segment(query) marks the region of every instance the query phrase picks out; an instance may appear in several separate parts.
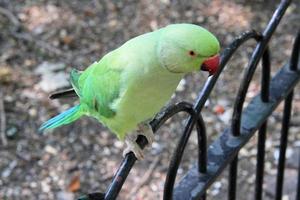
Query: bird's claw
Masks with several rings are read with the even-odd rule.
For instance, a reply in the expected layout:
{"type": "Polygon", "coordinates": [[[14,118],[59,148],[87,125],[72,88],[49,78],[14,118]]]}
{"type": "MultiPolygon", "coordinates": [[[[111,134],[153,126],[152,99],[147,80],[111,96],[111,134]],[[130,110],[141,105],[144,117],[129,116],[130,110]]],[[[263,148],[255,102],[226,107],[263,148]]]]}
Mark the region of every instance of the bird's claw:
{"type": "Polygon", "coordinates": [[[143,150],[140,147],[136,142],[134,142],[126,140],[126,142],[127,146],[123,152],[123,157],[125,157],[129,152],[133,152],[135,156],[138,160],[143,160],[144,158],[143,150]]]}
{"type": "Polygon", "coordinates": [[[154,134],[150,125],[146,124],[143,124],[139,125],[139,132],[138,134],[143,136],[146,137],[147,141],[148,141],[148,145],[151,146],[154,141],[154,134]]]}
{"type": "Polygon", "coordinates": [[[149,146],[151,146],[154,140],[154,135],[151,127],[150,126],[150,125],[143,123],[138,126],[138,131],[128,135],[127,136],[125,139],[125,141],[127,145],[126,149],[123,152],[123,157],[125,157],[129,152],[133,152],[135,156],[138,160],[142,160],[144,159],[144,155],[143,151],[140,146],[136,143],[137,136],[140,135],[146,137],[149,146]]]}

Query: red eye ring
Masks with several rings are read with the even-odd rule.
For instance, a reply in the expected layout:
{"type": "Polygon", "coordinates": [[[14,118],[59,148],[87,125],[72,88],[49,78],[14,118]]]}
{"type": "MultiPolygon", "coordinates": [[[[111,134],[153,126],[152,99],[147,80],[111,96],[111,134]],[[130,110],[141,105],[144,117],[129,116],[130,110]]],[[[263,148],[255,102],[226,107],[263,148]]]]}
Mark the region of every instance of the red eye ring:
{"type": "Polygon", "coordinates": [[[191,50],[188,52],[190,56],[195,56],[197,54],[192,50],[191,50]]]}

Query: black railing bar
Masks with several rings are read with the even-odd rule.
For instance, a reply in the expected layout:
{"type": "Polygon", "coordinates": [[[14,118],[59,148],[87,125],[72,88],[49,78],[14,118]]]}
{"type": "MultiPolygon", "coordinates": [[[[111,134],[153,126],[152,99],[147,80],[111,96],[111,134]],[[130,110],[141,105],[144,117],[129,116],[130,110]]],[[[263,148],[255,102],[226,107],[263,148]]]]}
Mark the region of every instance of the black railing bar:
{"type": "Polygon", "coordinates": [[[266,103],[262,102],[260,94],[253,98],[246,108],[244,110],[242,116],[242,133],[240,137],[232,137],[231,129],[229,128],[224,131],[208,148],[207,153],[207,162],[208,166],[206,174],[198,174],[198,168],[195,164],[180,181],[175,188],[174,192],[173,199],[177,200],[182,199],[198,199],[203,195],[206,190],[221,173],[225,168],[234,158],[238,152],[248,141],[252,137],[256,130],[258,130],[275,109],[282,100],[285,99],[290,92],[300,80],[300,72],[293,72],[289,70],[289,65],[287,64],[282,68],[280,69],[272,79],[270,83],[270,102],[266,103]],[[179,195],[179,199],[175,197],[179,195]]]}
{"type": "Polygon", "coordinates": [[[267,47],[269,41],[276,28],[284,14],[287,8],[291,2],[291,0],[282,0],[272,17],[265,30],[263,33],[263,39],[259,42],[254,51],[250,60],[248,67],[247,67],[243,77],[241,85],[238,91],[234,105],[233,115],[232,120],[232,132],[234,136],[239,136],[240,133],[241,115],[247,91],[258,63],[260,59],[264,53],[267,47]]]}
{"type": "MultiPolygon", "coordinates": [[[[122,161],[114,177],[105,194],[105,199],[107,200],[111,200],[116,199],[130,171],[134,164],[137,159],[136,158],[132,152],[129,152],[122,161]]],[[[156,119],[151,122],[150,123],[154,132],[167,120],[171,117],[180,112],[185,112],[191,114],[193,114],[192,106],[188,103],[184,102],[179,103],[169,107],[165,110],[163,112],[161,115],[157,116],[157,119],[156,119]]],[[[143,149],[147,144],[147,139],[143,136],[139,136],[137,140],[137,142],[143,149]]]]}
{"type": "MultiPolygon", "coordinates": [[[[205,123],[201,114],[199,115],[198,116],[198,122],[196,127],[197,129],[198,148],[198,172],[201,173],[206,173],[207,169],[207,145],[206,128],[205,123]]],[[[206,200],[206,193],[204,193],[200,200],[206,200]]],[[[174,184],[173,187],[174,189],[174,184]]]]}
{"type": "MultiPolygon", "coordinates": [[[[172,197],[172,191],[169,191],[169,189],[173,190],[175,180],[179,165],[183,155],[184,150],[191,133],[191,131],[187,130],[182,136],[179,141],[177,147],[181,147],[176,149],[177,152],[182,152],[180,153],[174,153],[171,159],[166,178],[165,185],[164,194],[171,194],[165,196],[164,199],[171,199],[172,197]],[[172,180],[172,177],[174,177],[174,180],[172,180]]],[[[198,171],[201,173],[206,173],[207,165],[206,163],[207,157],[206,149],[207,145],[207,141],[205,124],[201,115],[197,116],[192,107],[192,105],[190,105],[191,110],[190,115],[192,115],[197,121],[196,126],[197,130],[198,146],[198,171]],[[192,111],[193,115],[191,113],[192,111]]],[[[191,127],[194,122],[190,125],[185,125],[185,127],[191,127]]],[[[205,195],[203,195],[201,200],[205,200],[205,195]]]]}
{"type": "MultiPolygon", "coordinates": [[[[190,123],[189,125],[187,121],[187,124],[183,127],[189,127],[187,128],[186,128],[179,141],[176,149],[172,156],[168,170],[165,183],[164,191],[164,195],[163,199],[172,199],[172,193],[177,173],[179,165],[183,156],[184,150],[186,146],[195,122],[196,122],[197,133],[198,141],[198,168],[199,172],[204,173],[206,172],[206,145],[207,147],[206,140],[206,131],[205,124],[201,115],[201,114],[197,115],[195,111],[193,109],[193,105],[191,104],[187,104],[187,102],[185,107],[190,111],[188,111],[190,115],[193,119],[190,123]]],[[[205,194],[202,196],[202,200],[205,200],[205,194]]]]}
{"type": "Polygon", "coordinates": [[[293,90],[287,97],[285,101],[283,114],[282,125],[280,143],[279,157],[277,171],[276,190],[275,200],[281,200],[282,198],[282,191],[284,180],[284,179],[285,157],[288,139],[288,133],[290,120],[292,107],[293,94],[293,90]]]}
{"type": "Polygon", "coordinates": [[[198,155],[198,169],[201,173],[205,173],[206,171],[206,134],[205,125],[203,119],[201,115],[197,116],[197,115],[193,109],[192,108],[193,114],[194,115],[191,115],[192,120],[188,120],[185,126],[184,125],[185,129],[180,139],[173,154],[172,155],[168,170],[164,187],[164,192],[163,199],[166,200],[170,200],[172,199],[172,195],[175,182],[179,165],[183,156],[184,151],[190,136],[195,122],[197,122],[196,127],[197,125],[197,131],[198,141],[201,143],[198,143],[199,154],[198,155]]]}
{"type": "Polygon", "coordinates": [[[238,159],[238,155],[236,155],[233,160],[230,164],[229,169],[229,175],[228,180],[229,178],[228,191],[228,200],[235,200],[236,198],[236,191],[237,177],[238,159]]]}
{"type": "MultiPolygon", "coordinates": [[[[300,45],[300,30],[299,30],[294,43],[292,53],[290,64],[290,69],[294,71],[296,70],[300,70],[298,65],[297,67],[297,65],[299,61],[300,45]]],[[[297,189],[296,196],[295,200],[300,199],[300,147],[298,150],[298,174],[297,189]]]]}
{"type": "MultiPolygon", "coordinates": [[[[263,188],[264,172],[265,150],[265,145],[267,126],[267,119],[260,128],[258,132],[257,154],[256,174],[255,187],[255,199],[257,200],[261,200],[262,198],[263,188]]],[[[262,60],[262,66],[261,87],[261,99],[264,103],[269,101],[269,95],[270,73],[271,69],[270,56],[270,52],[268,47],[267,47],[263,55],[262,60]]]]}
{"type": "Polygon", "coordinates": [[[261,84],[261,97],[263,102],[268,102],[269,100],[269,91],[270,77],[271,69],[270,56],[270,52],[268,47],[266,47],[266,49],[263,54],[262,61],[262,67],[261,84]]]}
{"type": "Polygon", "coordinates": [[[201,173],[206,173],[207,167],[207,151],[206,153],[207,148],[207,144],[206,129],[205,123],[201,114],[199,115],[198,116],[198,120],[196,128],[197,128],[198,149],[198,171],[201,173]]]}
{"type": "Polygon", "coordinates": [[[298,148],[298,175],[297,190],[296,188],[297,191],[295,200],[296,200],[300,199],[300,148],[298,148]]]}
{"type": "Polygon", "coordinates": [[[126,155],[113,178],[113,179],[107,190],[105,194],[105,200],[112,200],[116,199],[130,171],[136,160],[136,158],[132,152],[131,152],[126,155]]]}
{"type": "Polygon", "coordinates": [[[153,132],[156,132],[165,122],[176,114],[180,112],[185,112],[192,116],[193,114],[194,116],[194,112],[192,104],[183,101],[167,107],[155,116],[155,117],[150,123],[151,126],[153,130],[153,132]]]}
{"type": "Polygon", "coordinates": [[[258,134],[257,153],[256,175],[255,186],[255,200],[262,200],[263,189],[264,171],[265,152],[265,145],[267,126],[267,121],[263,123],[263,124],[260,128],[258,134]]]}
{"type": "Polygon", "coordinates": [[[300,51],[300,30],[299,30],[296,36],[293,47],[291,58],[290,65],[290,69],[294,71],[299,70],[300,70],[298,66],[297,65],[299,57],[300,51]]]}

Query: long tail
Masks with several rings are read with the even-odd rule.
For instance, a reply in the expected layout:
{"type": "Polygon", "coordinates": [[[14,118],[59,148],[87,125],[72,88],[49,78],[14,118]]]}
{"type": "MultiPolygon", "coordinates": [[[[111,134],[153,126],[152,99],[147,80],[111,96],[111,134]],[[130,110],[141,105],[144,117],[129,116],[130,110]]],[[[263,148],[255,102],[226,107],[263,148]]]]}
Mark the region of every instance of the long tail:
{"type": "Polygon", "coordinates": [[[80,109],[80,105],[77,105],[73,107],[54,117],[43,123],[39,129],[39,132],[43,132],[44,130],[51,129],[67,124],[68,124],[76,120],[82,116],[83,114],[80,109]]]}

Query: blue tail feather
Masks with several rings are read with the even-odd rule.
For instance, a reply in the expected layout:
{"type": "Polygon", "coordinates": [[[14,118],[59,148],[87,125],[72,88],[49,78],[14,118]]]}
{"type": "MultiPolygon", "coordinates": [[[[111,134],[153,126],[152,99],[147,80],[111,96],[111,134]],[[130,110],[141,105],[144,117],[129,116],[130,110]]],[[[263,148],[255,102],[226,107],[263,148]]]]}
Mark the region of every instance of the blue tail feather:
{"type": "Polygon", "coordinates": [[[44,130],[51,129],[58,127],[62,125],[70,123],[74,121],[79,118],[82,114],[80,112],[80,105],[77,105],[73,107],[54,117],[43,123],[39,129],[39,132],[43,132],[44,130]]]}

